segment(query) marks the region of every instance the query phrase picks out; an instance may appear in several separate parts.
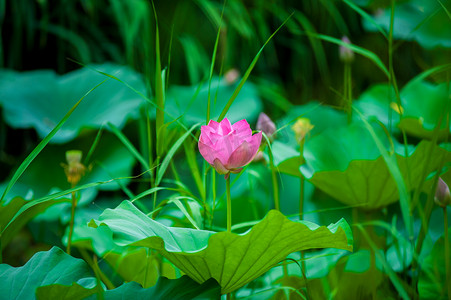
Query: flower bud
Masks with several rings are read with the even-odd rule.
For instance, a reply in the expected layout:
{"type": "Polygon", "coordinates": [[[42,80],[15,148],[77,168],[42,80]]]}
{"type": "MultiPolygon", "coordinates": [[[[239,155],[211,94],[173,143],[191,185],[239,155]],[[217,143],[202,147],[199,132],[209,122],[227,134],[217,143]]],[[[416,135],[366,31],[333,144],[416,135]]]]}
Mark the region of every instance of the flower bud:
{"type": "Polygon", "coordinates": [[[224,76],[226,83],[230,85],[234,83],[239,79],[240,75],[239,71],[236,69],[230,69],[230,70],[226,72],[224,76]]]}
{"type": "Polygon", "coordinates": [[[391,102],[390,105],[390,106],[393,110],[399,114],[403,114],[404,112],[404,108],[402,106],[398,105],[399,104],[395,102],[391,102]]]}
{"type": "Polygon", "coordinates": [[[257,153],[261,144],[262,132],[252,135],[252,131],[249,125],[245,119],[237,122],[232,125],[228,119],[224,118],[220,123],[210,120],[207,126],[201,126],[201,133],[198,144],[199,151],[204,158],[219,174],[224,175],[227,180],[230,173],[238,173],[248,164],[253,160],[257,153]]]}
{"type": "Polygon", "coordinates": [[[301,143],[305,137],[314,127],[315,126],[311,124],[309,119],[305,118],[299,118],[296,122],[292,127],[292,129],[295,133],[296,139],[298,143],[301,143]]]}
{"type": "Polygon", "coordinates": [[[447,184],[439,177],[436,190],[434,199],[437,205],[442,206],[440,207],[445,207],[451,203],[451,199],[450,190],[447,184]]]}
{"type": "Polygon", "coordinates": [[[264,132],[271,141],[274,134],[276,131],[276,127],[274,123],[265,113],[261,112],[258,118],[257,122],[256,129],[264,132]]]}
{"type": "MultiPolygon", "coordinates": [[[[346,63],[352,63],[354,59],[354,52],[349,48],[342,45],[340,45],[339,48],[339,54],[340,60],[346,63]]],[[[341,39],[341,41],[347,44],[352,44],[347,36],[345,36],[341,39]]]]}
{"type": "Polygon", "coordinates": [[[81,177],[85,174],[86,168],[81,162],[82,156],[82,151],[78,150],[70,150],[66,152],[66,160],[68,164],[67,165],[63,164],[63,166],[67,179],[68,182],[72,184],[72,186],[74,186],[80,181],[81,177]]]}

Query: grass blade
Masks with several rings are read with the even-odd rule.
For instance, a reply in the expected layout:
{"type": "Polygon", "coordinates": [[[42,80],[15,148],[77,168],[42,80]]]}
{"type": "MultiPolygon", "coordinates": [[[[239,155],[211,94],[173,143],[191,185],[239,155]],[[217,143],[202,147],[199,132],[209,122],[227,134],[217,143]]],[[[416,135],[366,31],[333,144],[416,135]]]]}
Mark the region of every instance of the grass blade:
{"type": "Polygon", "coordinates": [[[148,163],[145,159],[138,151],[123,133],[114,125],[108,122],[108,125],[111,130],[118,138],[124,145],[135,158],[149,171],[150,167],[148,163]]]}
{"type": "Polygon", "coordinates": [[[62,119],[52,130],[36,147],[26,158],[21,164],[14,174],[12,178],[5,189],[0,200],[0,204],[2,202],[7,194],[27,168],[36,157],[50,141],[51,139],[65,123],[74,111],[79,105],[85,97],[98,87],[109,79],[105,79],[87,92],[76,103],[66,114],[62,119]]]}
{"type": "Polygon", "coordinates": [[[160,50],[159,31],[157,15],[153,0],[152,0],[152,4],[154,12],[156,26],[155,31],[155,47],[156,55],[155,78],[155,94],[157,107],[156,114],[156,130],[157,134],[156,138],[157,152],[157,157],[162,155],[163,148],[164,142],[165,130],[162,128],[164,124],[164,109],[165,105],[164,94],[164,90],[162,76],[161,63],[160,50]]]}
{"type": "Polygon", "coordinates": [[[277,29],[266,41],[260,49],[243,76],[243,77],[231,97],[222,111],[218,119],[218,123],[219,122],[224,118],[230,107],[233,103],[235,99],[238,95],[245,82],[246,82],[250,74],[257,62],[262,52],[265,47],[274,36],[286,23],[291,17],[294,14],[292,13],[277,29]]]}
{"type": "Polygon", "coordinates": [[[217,52],[220,36],[222,25],[223,16],[225,8],[226,1],[224,1],[224,2],[219,25],[215,42],[214,47],[211,64],[210,68],[209,81],[207,103],[207,107],[206,124],[208,123],[210,119],[211,103],[211,83],[213,75],[214,68],[217,52]]]}
{"type": "Polygon", "coordinates": [[[400,198],[400,203],[401,211],[404,223],[408,233],[410,239],[413,239],[413,223],[410,214],[410,195],[408,191],[402,175],[397,162],[395,154],[390,155],[383,145],[381,141],[377,136],[373,128],[361,113],[361,112],[356,109],[355,110],[360,116],[365,126],[371,135],[377,146],[392,176],[396,183],[398,190],[400,198]]]}
{"type": "Polygon", "coordinates": [[[346,43],[342,41],[339,39],[329,36],[320,34],[310,33],[307,32],[306,35],[314,37],[332,43],[348,48],[356,53],[357,53],[373,61],[378,68],[383,71],[383,73],[388,77],[386,78],[390,78],[390,74],[387,68],[386,67],[377,55],[370,51],[361,47],[357,46],[353,44],[346,43]]]}
{"type": "Polygon", "coordinates": [[[155,185],[158,186],[162,179],[171,160],[178,149],[182,144],[185,140],[191,133],[199,124],[195,124],[186,132],[178,139],[168,152],[160,166],[156,177],[155,185]]]}
{"type": "Polygon", "coordinates": [[[352,2],[348,0],[343,0],[343,2],[344,2],[350,7],[363,18],[369,22],[376,27],[377,30],[387,39],[388,39],[388,36],[384,29],[378,24],[377,24],[371,16],[359,7],[352,2]]]}

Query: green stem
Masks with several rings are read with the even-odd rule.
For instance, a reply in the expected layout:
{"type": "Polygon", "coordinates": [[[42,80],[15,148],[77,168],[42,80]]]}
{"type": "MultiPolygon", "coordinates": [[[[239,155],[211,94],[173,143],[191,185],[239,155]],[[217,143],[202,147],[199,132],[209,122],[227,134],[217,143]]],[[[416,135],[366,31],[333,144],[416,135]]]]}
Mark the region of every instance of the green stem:
{"type": "Polygon", "coordinates": [[[114,289],[116,288],[109,278],[102,272],[98,265],[96,257],[94,255],[94,259],[90,257],[90,256],[86,250],[87,249],[80,248],[79,251],[83,258],[93,270],[97,278],[101,280],[106,286],[109,289],[114,289]]]}
{"type": "Polygon", "coordinates": [[[0,227],[0,264],[4,263],[3,262],[2,251],[2,242],[1,244],[2,232],[1,234],[2,230],[1,225],[0,227]]]}
{"type": "Polygon", "coordinates": [[[211,181],[212,189],[212,205],[210,213],[210,225],[209,223],[210,228],[212,227],[213,223],[214,214],[216,203],[216,174],[214,169],[212,169],[211,181]]]}
{"type": "MultiPolygon", "coordinates": [[[[303,220],[303,216],[304,196],[304,191],[305,181],[304,177],[301,172],[300,175],[300,185],[299,210],[299,216],[300,220],[303,220]]],[[[299,165],[302,165],[304,161],[303,154],[305,141],[305,137],[300,143],[300,150],[299,161],[299,165]]]]}
{"type": "Polygon", "coordinates": [[[68,238],[67,251],[66,249],[67,254],[71,255],[71,242],[73,233],[74,223],[75,214],[75,210],[77,203],[75,192],[73,192],[71,193],[72,197],[71,212],[70,229],[68,238]]]}
{"type": "Polygon", "coordinates": [[[274,205],[276,210],[280,211],[280,207],[279,192],[278,182],[277,180],[276,171],[274,166],[272,166],[271,169],[272,177],[273,189],[274,205]]]}
{"type": "MultiPolygon", "coordinates": [[[[304,176],[300,172],[300,187],[299,208],[299,216],[300,220],[303,220],[304,195],[305,180],[304,176]]],[[[307,287],[307,278],[306,273],[307,273],[305,260],[305,256],[303,251],[300,252],[301,264],[301,268],[307,287]]],[[[304,160],[303,155],[305,141],[305,137],[301,140],[300,145],[299,165],[303,164],[304,160]]]]}
{"type": "Polygon", "coordinates": [[[231,233],[231,228],[232,218],[231,214],[232,214],[231,208],[231,204],[230,187],[230,175],[226,180],[226,185],[227,203],[227,232],[231,233]]]}
{"type": "Polygon", "coordinates": [[[352,82],[351,77],[352,79],[351,70],[351,64],[347,62],[346,62],[344,66],[344,89],[345,107],[347,114],[348,118],[347,119],[349,124],[351,122],[352,118],[352,82]]]}
{"type": "Polygon", "coordinates": [[[446,284],[448,291],[448,299],[451,300],[451,275],[450,254],[449,244],[448,225],[448,218],[446,206],[443,208],[444,216],[444,239],[445,245],[444,249],[445,249],[444,255],[445,255],[446,276],[446,284]]]}
{"type": "MultiPolygon", "coordinates": [[[[231,216],[232,212],[231,211],[231,205],[230,186],[230,175],[229,175],[226,180],[226,185],[227,203],[227,232],[231,233],[231,225],[232,221],[231,216]]],[[[231,293],[227,293],[226,298],[228,300],[232,299],[231,298],[231,293]]]]}

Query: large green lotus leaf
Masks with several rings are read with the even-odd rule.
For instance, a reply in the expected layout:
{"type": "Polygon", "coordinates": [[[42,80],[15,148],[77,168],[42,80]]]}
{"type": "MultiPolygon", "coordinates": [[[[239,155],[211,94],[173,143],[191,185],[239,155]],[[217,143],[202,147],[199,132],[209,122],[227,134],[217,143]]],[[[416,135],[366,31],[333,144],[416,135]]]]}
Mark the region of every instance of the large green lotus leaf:
{"type": "MultiPolygon", "coordinates": [[[[205,122],[207,113],[208,93],[209,86],[208,81],[195,86],[180,86],[172,85],[168,90],[166,96],[165,111],[169,114],[175,117],[182,116],[182,119],[188,124],[195,124],[201,122],[205,122]]],[[[259,98],[255,87],[251,82],[247,81],[244,85],[228,111],[227,117],[232,123],[242,119],[245,119],[251,122],[255,121],[262,108],[261,100],[259,98]]],[[[238,82],[231,84],[227,83],[224,79],[214,77],[211,82],[211,114],[210,118],[216,120],[219,116],[238,85],[238,82]]]]}
{"type": "Polygon", "coordinates": [[[196,299],[219,299],[220,295],[220,288],[217,282],[213,278],[200,285],[187,276],[183,276],[180,278],[171,280],[161,276],[155,286],[148,288],[144,288],[136,282],[129,282],[123,284],[117,288],[110,290],[104,290],[92,285],[92,282],[85,280],[85,282],[77,282],[70,285],[55,284],[46,286],[39,287],[36,292],[37,299],[99,299],[98,296],[102,299],[169,299],[173,300],[196,299]]]}
{"type": "MultiPolygon", "coordinates": [[[[329,107],[321,105],[319,102],[313,101],[307,104],[299,106],[295,106],[288,112],[286,116],[277,123],[277,127],[286,126],[277,132],[276,138],[271,145],[272,152],[274,160],[274,164],[279,172],[299,177],[301,175],[299,169],[301,162],[299,156],[299,145],[297,141],[292,127],[297,118],[308,118],[314,127],[305,138],[307,142],[312,137],[319,134],[328,128],[343,126],[347,124],[347,116],[343,113],[329,107]]],[[[269,156],[266,152],[264,155],[266,161],[269,162],[269,156]]]]}
{"type": "MultiPolygon", "coordinates": [[[[156,249],[171,262],[196,281],[200,283],[204,282],[210,278],[216,279],[221,286],[222,293],[227,293],[237,289],[261,275],[274,266],[292,252],[309,249],[324,248],[335,248],[352,250],[352,234],[348,225],[343,219],[338,222],[327,227],[317,225],[309,222],[292,222],[277,211],[271,210],[266,217],[246,233],[240,235],[226,232],[217,233],[209,231],[167,227],[153,220],[141,212],[130,201],[124,201],[120,206],[113,210],[107,209],[93,225],[99,228],[107,226],[112,232],[115,244],[122,246],[142,246],[156,249]]],[[[94,247],[96,242],[92,240],[94,247]]]]}
{"type": "MultiPolygon", "coordinates": [[[[391,86],[387,83],[380,83],[372,86],[362,93],[358,100],[353,102],[353,107],[357,109],[362,114],[365,119],[369,119],[372,117],[376,117],[386,128],[396,129],[399,122],[399,114],[390,106],[396,104],[395,92],[391,86]]],[[[358,114],[354,113],[353,116],[354,119],[359,119],[362,117],[358,114]]]]}
{"type": "MultiPolygon", "coordinates": [[[[446,267],[444,255],[445,253],[445,247],[444,234],[434,245],[431,252],[421,264],[421,271],[418,285],[418,289],[421,299],[448,299],[448,291],[447,287],[451,282],[446,283],[446,267]]],[[[449,240],[451,241],[451,227],[448,231],[449,240]]],[[[450,250],[451,248],[451,242],[450,244],[450,250]]]]}
{"type": "MultiPolygon", "coordinates": [[[[405,40],[415,40],[425,48],[444,47],[451,48],[451,23],[446,10],[440,6],[439,1],[410,0],[396,3],[393,34],[395,38],[405,40]]],[[[390,25],[390,19],[391,9],[387,8],[373,17],[374,21],[388,32],[390,25]]],[[[375,25],[364,19],[364,26],[367,30],[374,31],[378,31],[375,25]]],[[[451,9],[451,5],[449,0],[441,1],[448,11],[451,9]]]]}
{"type": "MultiPolygon", "coordinates": [[[[27,128],[34,127],[43,139],[59,122],[75,103],[91,89],[109,77],[107,77],[87,67],[62,75],[58,75],[52,70],[40,70],[25,72],[19,72],[5,71],[0,74],[0,103],[3,107],[3,113],[5,121],[14,128],[27,128]]],[[[83,128],[100,128],[105,122],[110,122],[120,128],[124,125],[129,118],[136,118],[139,113],[139,107],[144,103],[143,99],[124,84],[114,79],[109,79],[89,94],[72,114],[60,131],[52,138],[51,142],[62,143],[74,139],[83,128]]],[[[101,65],[92,65],[91,67],[119,78],[140,92],[145,93],[145,85],[140,75],[127,67],[108,63],[101,65]]]]}
{"type": "MultiPolygon", "coordinates": [[[[167,263],[163,262],[156,258],[155,253],[149,253],[148,249],[139,247],[124,247],[116,245],[113,240],[113,236],[111,231],[107,226],[102,226],[96,229],[89,227],[84,224],[79,224],[74,228],[74,232],[72,238],[72,243],[74,247],[93,250],[98,255],[104,258],[118,275],[126,281],[134,281],[140,284],[145,288],[149,287],[154,285],[160,274],[171,279],[175,278],[175,273],[173,267],[167,263]],[[92,241],[95,241],[93,249],[92,241]]],[[[63,239],[63,243],[67,245],[67,232],[63,239]]]]}
{"type": "Polygon", "coordinates": [[[300,162],[301,162],[300,157],[300,153],[295,147],[288,144],[283,143],[276,140],[272,143],[271,148],[274,160],[274,166],[276,166],[278,172],[284,173],[298,177],[301,175],[299,170],[300,162]]]}
{"type": "Polygon", "coordinates": [[[35,291],[38,287],[47,285],[56,284],[70,285],[81,278],[92,277],[89,266],[83,260],[74,258],[67,254],[57,247],[53,247],[50,251],[36,253],[24,266],[15,268],[5,264],[0,264],[0,278],[3,278],[0,282],[1,298],[6,299],[35,299],[35,291]]]}
{"type": "Polygon", "coordinates": [[[296,140],[294,132],[291,127],[293,126],[297,118],[305,118],[309,119],[313,127],[306,137],[307,141],[311,137],[315,136],[327,129],[331,127],[337,127],[347,125],[347,118],[346,114],[327,106],[322,105],[316,101],[312,101],[307,104],[293,107],[287,112],[286,116],[277,122],[277,127],[287,126],[277,133],[277,140],[285,144],[299,148],[298,143],[296,140]]]}
{"type": "MultiPolygon", "coordinates": [[[[403,129],[409,134],[421,138],[431,138],[435,127],[444,113],[449,98],[447,95],[447,90],[446,83],[435,85],[426,81],[412,80],[402,90],[400,94],[403,113],[403,117],[400,121],[400,114],[394,110],[398,108],[394,90],[387,84],[378,84],[371,87],[361,95],[361,97],[352,105],[366,118],[375,117],[387,127],[392,129],[395,132],[399,132],[398,128],[403,129]]],[[[446,122],[442,121],[439,133],[439,138],[443,140],[446,136],[447,132],[446,127],[446,122]]],[[[354,116],[359,119],[359,115],[355,114],[354,116]]]]}
{"type": "MultiPolygon", "coordinates": [[[[340,128],[336,130],[331,130],[311,140],[306,146],[304,154],[307,163],[301,167],[301,171],[308,180],[316,186],[336,199],[348,205],[361,207],[368,210],[381,208],[398,200],[398,192],[396,184],[389,171],[383,158],[367,130],[360,125],[354,124],[346,128],[340,128]]],[[[451,152],[437,146],[432,147],[432,152],[429,152],[430,142],[422,141],[414,151],[409,147],[408,156],[404,158],[404,149],[394,141],[394,145],[399,168],[405,179],[408,190],[418,185],[424,171],[429,173],[438,167],[443,155],[448,163],[451,159],[451,152]],[[430,156],[430,160],[427,164],[428,156],[430,156]]],[[[379,135],[383,140],[384,136],[380,131],[379,135]]]]}
{"type": "Polygon", "coordinates": [[[449,105],[450,99],[447,90],[447,82],[437,85],[424,81],[410,81],[402,90],[400,95],[402,106],[404,110],[403,118],[398,127],[405,129],[408,134],[423,138],[431,138],[434,130],[441,118],[443,119],[440,127],[439,138],[444,139],[451,128],[446,129],[446,108],[448,105],[448,113],[451,113],[451,105],[449,105]]]}

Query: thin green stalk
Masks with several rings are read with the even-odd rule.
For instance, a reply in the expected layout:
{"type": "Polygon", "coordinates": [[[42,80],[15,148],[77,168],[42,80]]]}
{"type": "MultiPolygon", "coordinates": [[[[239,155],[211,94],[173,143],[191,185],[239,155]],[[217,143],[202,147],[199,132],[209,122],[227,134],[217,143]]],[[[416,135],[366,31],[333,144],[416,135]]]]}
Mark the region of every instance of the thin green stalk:
{"type": "MultiPolygon", "coordinates": [[[[231,233],[231,228],[232,218],[231,213],[232,215],[231,206],[230,185],[230,176],[228,176],[226,180],[226,185],[227,203],[227,232],[230,233],[231,233]]],[[[231,293],[227,293],[226,298],[229,300],[231,299],[231,293]]]]}
{"type": "Polygon", "coordinates": [[[231,204],[230,187],[230,175],[226,180],[226,185],[227,203],[227,232],[231,233],[232,214],[231,208],[231,204]]]}
{"type": "MultiPolygon", "coordinates": [[[[299,212],[299,216],[300,220],[303,220],[303,216],[304,196],[304,191],[305,181],[304,177],[301,172],[300,175],[300,192],[299,205],[300,203],[299,212]]],[[[304,146],[305,142],[305,139],[301,139],[303,140],[300,143],[300,151],[299,162],[300,166],[302,164],[304,160],[303,155],[304,146]]]]}
{"type": "Polygon", "coordinates": [[[344,66],[344,90],[345,108],[348,118],[347,117],[348,123],[348,124],[351,123],[352,117],[352,82],[351,78],[352,78],[351,64],[347,61],[344,66]]]}
{"type": "MultiPolygon", "coordinates": [[[[147,139],[146,137],[147,142],[148,162],[149,166],[151,166],[153,165],[152,144],[152,137],[150,120],[148,108],[148,105],[146,105],[146,127],[147,139]]],[[[150,177],[151,184],[153,187],[155,175],[154,177],[154,172],[150,172],[150,177]]]]}
{"type": "Polygon", "coordinates": [[[216,205],[216,174],[214,169],[212,169],[212,207],[210,214],[210,220],[209,225],[211,229],[213,225],[214,213],[216,205]]]}
{"type": "MultiPolygon", "coordinates": [[[[67,254],[71,255],[71,242],[73,233],[74,223],[75,214],[75,210],[77,203],[77,201],[75,192],[74,190],[71,194],[72,199],[71,208],[71,213],[70,226],[68,239],[67,250],[66,249],[67,254]]],[[[74,188],[74,186],[71,187],[74,188]]]]}
{"type": "Polygon", "coordinates": [[[274,166],[272,164],[271,169],[272,179],[273,189],[274,205],[276,210],[280,211],[280,207],[279,192],[279,188],[277,178],[276,170],[274,166]]]}
{"type": "MultiPolygon", "coordinates": [[[[300,173],[300,189],[299,206],[300,204],[299,211],[299,216],[300,220],[303,220],[304,195],[305,179],[302,173],[300,173]]],[[[307,282],[306,269],[305,256],[303,251],[300,252],[301,264],[301,269],[304,276],[305,281],[307,285],[307,282]]],[[[299,162],[300,166],[302,164],[304,160],[303,155],[304,146],[305,142],[305,138],[301,140],[300,145],[300,149],[299,162]]]]}
{"type": "Polygon", "coordinates": [[[444,249],[445,249],[444,255],[445,255],[446,276],[446,284],[448,291],[448,299],[451,300],[451,275],[450,254],[449,244],[448,227],[448,220],[447,209],[446,205],[443,209],[444,215],[444,239],[445,245],[444,249]]]}
{"type": "Polygon", "coordinates": [[[95,273],[106,286],[109,289],[114,289],[115,287],[114,285],[104,273],[102,272],[97,263],[97,261],[95,261],[91,258],[86,250],[87,249],[80,248],[79,250],[83,258],[93,270],[95,273]]]}
{"type": "Polygon", "coordinates": [[[160,50],[159,31],[158,21],[157,16],[156,10],[153,2],[152,2],[154,13],[156,26],[155,29],[155,47],[156,51],[155,82],[155,94],[157,107],[156,112],[156,139],[157,157],[161,157],[164,146],[165,129],[164,128],[164,106],[165,108],[164,91],[162,77],[160,50]]]}
{"type": "Polygon", "coordinates": [[[0,225],[0,264],[4,263],[3,262],[3,258],[2,253],[3,252],[2,249],[2,245],[1,241],[2,237],[2,229],[0,225]]]}

